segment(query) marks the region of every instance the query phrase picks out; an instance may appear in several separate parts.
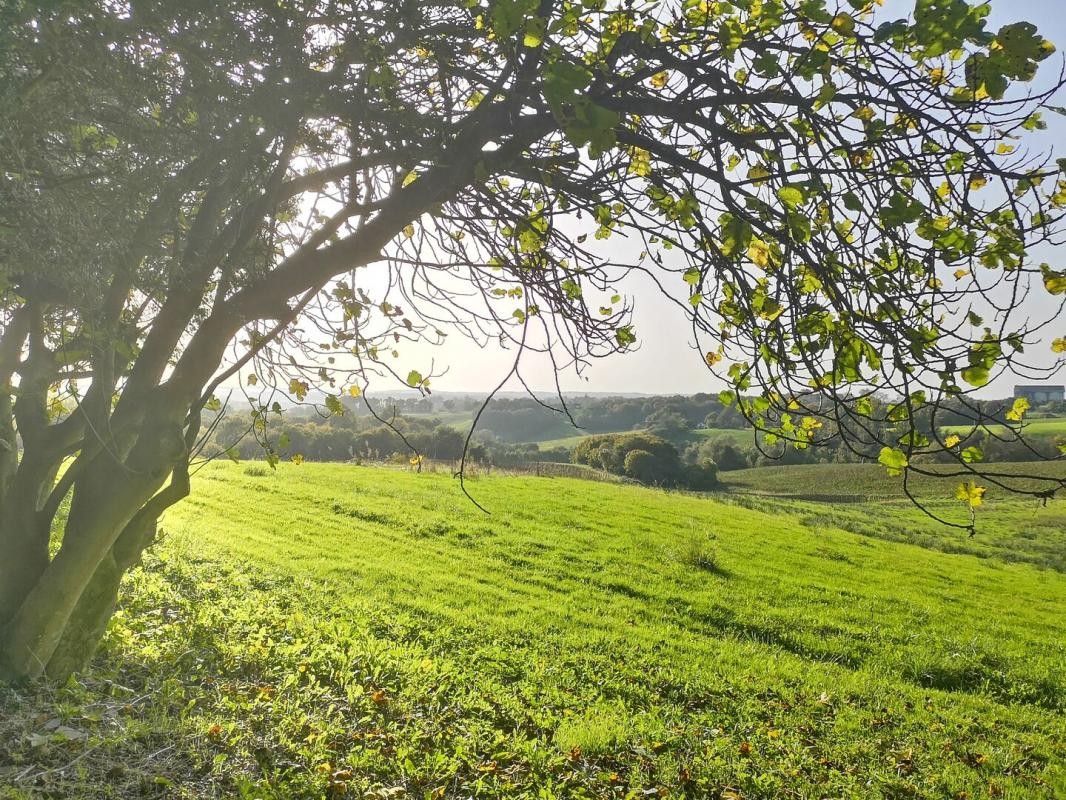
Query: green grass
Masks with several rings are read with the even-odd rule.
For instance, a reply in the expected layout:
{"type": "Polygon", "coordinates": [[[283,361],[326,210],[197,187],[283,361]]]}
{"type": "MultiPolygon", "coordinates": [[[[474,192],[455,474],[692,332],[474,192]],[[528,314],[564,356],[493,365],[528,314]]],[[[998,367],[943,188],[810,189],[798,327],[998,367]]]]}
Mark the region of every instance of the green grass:
{"type": "MultiPolygon", "coordinates": [[[[1066,417],[1050,417],[1048,418],[1037,418],[1027,419],[1024,428],[1024,434],[1028,436],[1059,436],[1066,437],[1066,417]]],[[[958,425],[954,426],[945,426],[944,430],[949,433],[966,434],[973,430],[972,426],[966,425],[958,425]]],[[[1004,433],[1003,426],[988,426],[988,430],[994,433],[1004,433]]]]}
{"type": "MultiPolygon", "coordinates": [[[[722,472],[719,476],[730,489],[754,491],[788,497],[817,499],[847,496],[876,499],[901,499],[905,497],[901,480],[888,478],[882,464],[822,464],[760,467],[751,469],[722,472]]],[[[1006,475],[1001,481],[1008,487],[1026,490],[1047,489],[1047,483],[1022,477],[1028,475],[1046,476],[1050,478],[1066,478],[1066,460],[1051,462],[1009,462],[981,465],[982,470],[1006,475]]],[[[912,473],[907,485],[919,498],[930,499],[949,497],[962,478],[931,476],[912,473]]],[[[1009,492],[993,485],[986,496],[990,499],[1009,496],[1009,492]]],[[[947,472],[956,471],[956,466],[922,465],[931,471],[947,472]]]]}
{"type": "MultiPolygon", "coordinates": [[[[838,512],[843,507],[752,497],[726,502],[693,495],[566,479],[486,477],[467,484],[491,516],[472,507],[448,476],[307,463],[265,476],[246,475],[240,466],[215,465],[200,473],[191,499],[167,514],[163,541],[125,587],[120,613],[90,674],[52,694],[9,695],[0,714],[0,786],[21,776],[10,797],[498,798],[1062,797],[1066,792],[1066,575],[999,557],[951,554],[838,529],[835,520],[812,521],[810,506],[838,512]],[[50,718],[86,735],[71,741],[46,730],[50,718]]],[[[1045,535],[1049,549],[1066,550],[1061,530],[1045,535]]],[[[909,523],[891,502],[880,515],[909,523]]]]}
{"type": "MultiPolygon", "coordinates": [[[[1061,497],[1047,504],[1032,498],[1021,498],[993,485],[986,491],[986,502],[975,511],[976,534],[972,537],[936,521],[905,497],[901,480],[887,477],[883,467],[873,464],[826,464],[760,468],[720,473],[733,501],[800,517],[802,524],[815,528],[832,527],[885,540],[919,545],[924,548],[1009,562],[1022,562],[1066,573],[1066,508],[1061,497]]],[[[952,496],[960,478],[913,475],[908,485],[925,509],[943,519],[962,525],[969,524],[969,511],[952,496]]],[[[1066,463],[1037,462],[988,464],[987,469],[1008,475],[1032,474],[1066,478],[1066,463]]],[[[1020,477],[1005,477],[1002,483],[1021,489],[1041,490],[1047,484],[1020,477]]]]}

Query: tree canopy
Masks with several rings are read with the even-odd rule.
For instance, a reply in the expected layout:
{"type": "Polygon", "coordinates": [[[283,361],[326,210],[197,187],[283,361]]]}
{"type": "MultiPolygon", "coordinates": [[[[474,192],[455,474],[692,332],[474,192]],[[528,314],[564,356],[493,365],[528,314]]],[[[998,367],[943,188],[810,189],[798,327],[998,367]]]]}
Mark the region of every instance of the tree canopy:
{"type": "MultiPolygon", "coordinates": [[[[219,407],[219,387],[240,373],[253,404],[250,432],[278,459],[268,426],[279,391],[302,401],[322,389],[328,410],[381,374],[429,392],[435,368],[405,360],[406,344],[464,334],[548,353],[561,370],[637,345],[625,275],[650,275],[691,322],[699,362],[731,386],[720,396],[778,441],[806,447],[831,435],[906,477],[926,452],[951,452],[961,476],[997,481],[976,454],[916,428],[950,399],[955,407],[996,375],[1066,350],[1059,313],[1032,318],[1030,297],[1066,294],[1066,271],[1031,260],[1033,247],[1053,240],[1066,203],[1065,162],[1027,149],[1025,133],[1042,128],[1054,94],[1020,91],[1055,49],[1027,22],[989,29],[986,6],[959,0],[917,0],[908,19],[888,18],[866,0],[646,0],[481,0],[383,3],[366,0],[235,0],[229,3],[95,0],[36,5],[15,0],[0,13],[0,543],[0,641],[8,674],[64,676],[89,653],[112,609],[118,580],[153,536],[157,515],[189,492],[189,470],[206,436],[201,412],[219,407]],[[49,554],[49,531],[65,500],[70,508],[56,555],[49,554]]],[[[975,402],[972,423],[988,420],[975,402]]]]}

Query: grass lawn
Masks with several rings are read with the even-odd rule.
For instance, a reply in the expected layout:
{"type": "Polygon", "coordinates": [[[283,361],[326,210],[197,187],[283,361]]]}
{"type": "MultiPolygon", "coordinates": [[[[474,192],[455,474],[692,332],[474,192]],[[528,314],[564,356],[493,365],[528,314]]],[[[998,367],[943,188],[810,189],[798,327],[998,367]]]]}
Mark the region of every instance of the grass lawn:
{"type": "MultiPolygon", "coordinates": [[[[257,477],[240,465],[212,465],[197,476],[193,497],[167,514],[162,541],[124,588],[121,609],[91,672],[65,687],[4,697],[0,711],[0,788],[0,797],[499,798],[908,798],[1063,797],[1066,789],[1066,573],[1007,561],[1002,553],[954,554],[839,529],[835,518],[812,519],[812,505],[836,514],[843,507],[752,497],[739,502],[569,479],[485,477],[467,484],[491,516],[471,506],[448,475],[305,463],[257,477]]],[[[1023,546],[1028,515],[1005,502],[1003,536],[1023,546]]],[[[1066,552],[1060,528],[1039,533],[1049,551],[1066,552]]],[[[898,506],[885,504],[880,517],[910,525],[898,506]]]]}

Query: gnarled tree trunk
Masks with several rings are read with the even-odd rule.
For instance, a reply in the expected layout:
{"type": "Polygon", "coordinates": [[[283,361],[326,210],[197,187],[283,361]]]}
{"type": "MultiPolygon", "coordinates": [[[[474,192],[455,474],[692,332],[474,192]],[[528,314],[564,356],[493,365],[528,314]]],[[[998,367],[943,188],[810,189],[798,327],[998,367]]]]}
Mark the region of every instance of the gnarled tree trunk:
{"type": "Polygon", "coordinates": [[[0,546],[5,554],[0,574],[0,677],[20,682],[46,676],[59,680],[84,666],[91,657],[114,609],[121,578],[153,539],[158,514],[188,494],[188,454],[199,425],[185,425],[150,416],[141,422],[126,449],[117,440],[94,455],[83,452],[55,487],[55,471],[35,465],[32,453],[27,453],[0,501],[4,522],[0,530],[0,546]],[[71,498],[70,511],[62,528],[62,547],[49,559],[49,534],[59,503],[69,491],[71,498]]]}

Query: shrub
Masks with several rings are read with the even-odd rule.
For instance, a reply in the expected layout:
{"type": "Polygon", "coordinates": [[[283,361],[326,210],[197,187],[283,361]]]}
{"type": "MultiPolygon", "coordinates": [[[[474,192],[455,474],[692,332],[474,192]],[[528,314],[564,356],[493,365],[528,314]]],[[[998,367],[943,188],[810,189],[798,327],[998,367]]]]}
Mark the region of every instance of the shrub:
{"type": "Polygon", "coordinates": [[[680,464],[680,459],[677,449],[669,442],[660,437],[644,433],[623,433],[592,436],[583,439],[574,449],[571,455],[571,462],[605,469],[616,474],[623,474],[625,470],[625,459],[628,453],[634,450],[644,450],[659,459],[665,471],[675,474],[680,464]]]}
{"type": "Polygon", "coordinates": [[[633,449],[626,454],[624,464],[624,474],[643,483],[663,483],[665,476],[663,468],[658,458],[650,452],[642,449],[633,449]]]}
{"type": "Polygon", "coordinates": [[[720,484],[718,478],[718,467],[712,460],[705,459],[696,464],[686,466],[682,474],[682,484],[687,488],[698,491],[704,491],[717,488],[720,484]]]}

